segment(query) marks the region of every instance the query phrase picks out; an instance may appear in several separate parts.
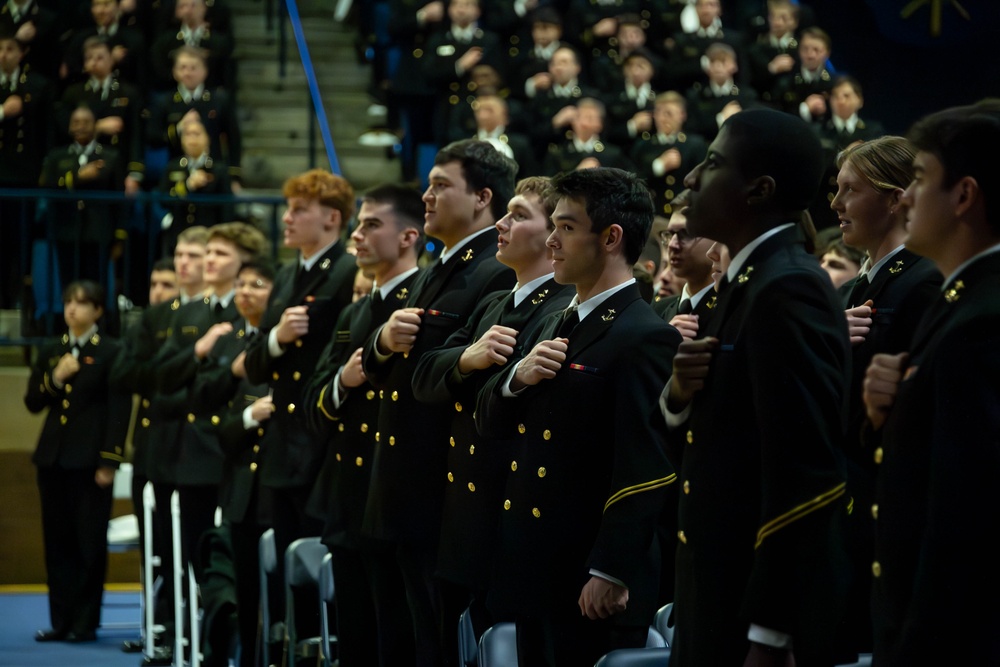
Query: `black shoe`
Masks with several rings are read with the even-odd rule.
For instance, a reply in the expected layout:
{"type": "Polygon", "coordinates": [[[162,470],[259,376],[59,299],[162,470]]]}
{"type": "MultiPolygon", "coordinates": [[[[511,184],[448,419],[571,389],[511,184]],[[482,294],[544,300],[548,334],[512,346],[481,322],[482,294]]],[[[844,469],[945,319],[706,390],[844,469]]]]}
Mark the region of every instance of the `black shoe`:
{"type": "Polygon", "coordinates": [[[70,632],[65,637],[65,641],[72,643],[80,643],[97,641],[96,632],[91,630],[78,633],[70,632]]]}
{"type": "Polygon", "coordinates": [[[59,632],[51,629],[49,630],[39,630],[35,636],[35,641],[40,642],[44,642],[63,641],[67,636],[67,632],[59,632]]]}
{"type": "Polygon", "coordinates": [[[154,648],[152,656],[145,657],[141,663],[141,667],[160,666],[171,665],[173,662],[173,656],[172,649],[167,646],[158,646],[154,648]]]}
{"type": "Polygon", "coordinates": [[[121,650],[126,653],[139,653],[143,651],[145,646],[145,642],[141,640],[124,640],[122,644],[121,650]]]}

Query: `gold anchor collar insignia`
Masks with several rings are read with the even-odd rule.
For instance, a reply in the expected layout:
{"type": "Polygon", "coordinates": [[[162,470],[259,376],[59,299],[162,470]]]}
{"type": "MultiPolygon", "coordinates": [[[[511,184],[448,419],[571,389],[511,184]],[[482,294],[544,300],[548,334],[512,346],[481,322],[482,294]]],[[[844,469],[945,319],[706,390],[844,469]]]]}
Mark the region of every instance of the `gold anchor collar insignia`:
{"type": "Polygon", "coordinates": [[[895,275],[899,273],[903,270],[904,262],[903,260],[897,260],[894,266],[890,267],[888,270],[890,274],[895,275]]]}
{"type": "Polygon", "coordinates": [[[959,280],[954,283],[953,287],[945,292],[944,297],[948,303],[953,303],[960,298],[960,290],[964,289],[964,281],[959,280]]]}
{"type": "Polygon", "coordinates": [[[466,252],[462,258],[462,261],[468,262],[472,259],[474,254],[472,249],[470,247],[466,252]]]}
{"type": "Polygon", "coordinates": [[[737,277],[737,282],[742,285],[749,281],[750,276],[754,269],[753,265],[747,266],[745,270],[737,277]]]}
{"type": "Polygon", "coordinates": [[[395,295],[396,299],[401,301],[407,299],[409,295],[408,288],[404,287],[395,295]]]}
{"type": "Polygon", "coordinates": [[[542,303],[548,294],[550,289],[546,289],[543,291],[539,292],[537,296],[531,300],[531,304],[536,305],[542,303]]]}
{"type": "Polygon", "coordinates": [[[710,310],[715,308],[717,303],[717,296],[713,295],[706,302],[706,308],[710,309],[710,310]]]}
{"type": "Polygon", "coordinates": [[[607,313],[600,318],[605,322],[610,322],[614,320],[616,316],[616,310],[609,308],[607,313]]]}

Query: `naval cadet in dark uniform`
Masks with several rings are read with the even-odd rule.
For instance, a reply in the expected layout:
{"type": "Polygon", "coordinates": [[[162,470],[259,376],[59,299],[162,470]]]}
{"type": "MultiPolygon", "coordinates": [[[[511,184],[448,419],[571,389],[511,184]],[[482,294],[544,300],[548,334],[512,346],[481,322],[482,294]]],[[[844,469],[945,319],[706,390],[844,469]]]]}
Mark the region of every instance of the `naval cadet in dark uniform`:
{"type": "MultiPolygon", "coordinates": [[[[412,380],[417,400],[434,405],[474,404],[479,391],[488,379],[505,368],[506,361],[519,347],[519,341],[530,337],[548,314],[564,309],[572,297],[571,287],[554,282],[546,239],[553,228],[550,218],[555,204],[549,178],[533,177],[519,182],[505,216],[495,223],[499,234],[496,260],[515,271],[517,282],[513,290],[499,292],[481,302],[467,324],[448,338],[444,345],[423,355],[412,380]]],[[[444,503],[436,573],[443,582],[446,618],[457,618],[468,606],[477,639],[494,622],[485,607],[492,570],[498,519],[513,443],[510,439],[481,438],[477,432],[472,410],[455,411],[451,418],[444,503]]],[[[457,624],[446,625],[446,646],[458,647],[457,624]]]]}
{"type": "Polygon", "coordinates": [[[366,342],[363,357],[365,375],[380,392],[380,408],[376,431],[376,447],[364,526],[365,533],[395,544],[398,570],[403,579],[412,617],[417,665],[441,665],[453,650],[443,644],[444,625],[457,624],[458,618],[443,618],[440,586],[434,577],[445,487],[447,443],[451,412],[474,408],[459,401],[446,407],[428,406],[415,400],[411,380],[421,355],[445,342],[447,337],[463,326],[487,294],[513,286],[514,274],[495,260],[498,239],[494,221],[502,217],[513,193],[516,165],[485,142],[467,140],[450,144],[438,152],[423,199],[426,207],[424,232],[440,240],[446,248],[439,259],[416,280],[406,307],[397,311],[366,342]]]}
{"type": "Polygon", "coordinates": [[[501,618],[515,617],[519,665],[589,665],[611,649],[645,646],[650,618],[657,608],[660,565],[657,519],[675,491],[676,477],[664,454],[655,396],[669,378],[671,359],[682,337],[660,319],[642,298],[631,272],[653,225],[653,204],[649,191],[636,176],[616,169],[597,168],[568,172],[552,181],[559,199],[552,217],[555,228],[546,242],[552,252],[556,281],[577,288],[571,307],[546,319],[537,334],[520,345],[526,352],[488,382],[480,394],[475,420],[482,434],[514,440],[500,507],[500,531],[488,607],[501,618]]]}
{"type": "Polygon", "coordinates": [[[332,552],[337,611],[338,657],[346,664],[399,665],[415,663],[412,622],[396,560],[394,545],[365,535],[362,529],[375,452],[378,415],[382,398],[361,369],[361,352],[367,338],[388,319],[392,312],[405,306],[418,273],[417,260],[423,246],[423,203],[417,190],[397,185],[380,185],[364,193],[356,229],[351,236],[356,245],[359,270],[372,272],[374,289],[343,310],[331,339],[311,380],[304,402],[309,422],[326,444],[325,460],[310,499],[310,511],[323,522],[322,540],[332,552]]]}

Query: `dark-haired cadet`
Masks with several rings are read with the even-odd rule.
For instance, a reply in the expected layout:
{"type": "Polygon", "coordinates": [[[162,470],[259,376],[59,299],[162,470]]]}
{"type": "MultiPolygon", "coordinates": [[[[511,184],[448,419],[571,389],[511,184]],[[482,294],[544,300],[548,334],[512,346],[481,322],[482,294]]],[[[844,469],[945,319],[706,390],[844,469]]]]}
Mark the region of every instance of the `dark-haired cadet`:
{"type": "Polygon", "coordinates": [[[411,383],[416,366],[423,353],[440,345],[467,322],[478,304],[490,293],[513,286],[514,273],[495,261],[498,237],[495,222],[502,217],[513,194],[516,164],[484,141],[464,140],[447,145],[437,153],[424,196],[424,233],[440,240],[445,247],[440,259],[421,273],[410,290],[406,307],[393,312],[384,326],[378,328],[364,344],[363,371],[380,395],[373,467],[364,524],[365,533],[395,545],[398,571],[403,580],[411,613],[418,665],[443,665],[452,648],[443,646],[444,624],[458,623],[458,618],[443,618],[439,585],[434,576],[446,474],[446,448],[451,410],[473,409],[471,405],[428,406],[415,400],[411,383]]]}
{"type": "Polygon", "coordinates": [[[653,426],[659,416],[655,399],[670,376],[671,360],[682,337],[659,317],[642,298],[631,271],[653,226],[652,194],[637,176],[617,169],[597,168],[557,175],[552,184],[558,200],[552,218],[555,226],[548,239],[556,283],[575,286],[576,294],[569,307],[545,320],[536,336],[520,343],[525,354],[508,360],[509,370],[495,375],[481,391],[475,417],[481,433],[513,441],[499,522],[500,535],[488,605],[495,616],[516,618],[519,665],[590,665],[611,649],[645,646],[649,620],[656,609],[660,566],[657,520],[665,504],[676,503],[675,474],[664,454],[662,432],[653,426]]]}
{"type": "Polygon", "coordinates": [[[49,408],[33,459],[38,471],[51,628],[37,632],[36,641],[88,642],[96,640],[107,561],[107,524],[111,511],[113,478],[123,458],[131,404],[129,395],[112,388],[108,375],[121,346],[118,342],[99,335],[98,322],[103,315],[104,291],[96,282],[78,280],[69,284],[63,294],[64,318],[69,331],[60,339],[41,348],[23,400],[33,414],[49,408]]]}
{"type": "Polygon", "coordinates": [[[726,120],[705,159],[684,181],[692,191],[686,215],[688,232],[726,245],[732,259],[721,280],[715,312],[697,340],[683,342],[674,360],[674,374],[660,401],[670,430],[669,451],[683,488],[679,503],[675,606],[676,633],[671,665],[816,665],[833,664],[834,631],[842,613],[849,574],[842,525],[848,507],[841,442],[848,389],[849,343],[842,309],[828,277],[804,246],[801,226],[796,223],[818,189],[823,169],[821,145],[808,124],[793,115],[763,109],[740,112],[726,120]]]}
{"type": "Polygon", "coordinates": [[[1000,177],[992,158],[1000,149],[1000,99],[934,113],[913,126],[908,137],[916,147],[915,177],[901,198],[908,211],[906,248],[931,260],[946,277],[941,291],[917,329],[907,353],[875,356],[866,376],[865,392],[868,416],[883,438],[874,455],[879,466],[875,504],[869,510],[876,519],[876,552],[873,564],[874,665],[881,667],[924,664],[986,665],[1000,662],[1000,647],[995,630],[1000,619],[995,604],[1000,588],[990,527],[1000,522],[1000,505],[995,490],[1000,460],[1000,356],[997,346],[1000,317],[1000,177]]]}
{"type": "Polygon", "coordinates": [[[275,270],[269,259],[252,258],[242,263],[236,276],[234,302],[239,315],[230,331],[219,338],[200,367],[193,386],[193,403],[215,411],[220,421],[219,428],[201,428],[201,438],[210,443],[214,440],[223,456],[218,498],[232,543],[241,667],[250,667],[255,664],[259,603],[258,540],[266,528],[259,522],[257,514],[258,489],[256,470],[261,436],[272,414],[272,402],[267,384],[254,384],[247,379],[244,365],[245,351],[258,332],[275,281],[275,270]]]}
{"type": "MultiPolygon", "coordinates": [[[[563,310],[573,296],[569,286],[555,282],[546,240],[552,230],[551,216],[556,200],[548,177],[530,177],[519,182],[507,207],[507,214],[495,223],[499,233],[496,260],[515,271],[517,282],[513,289],[483,300],[465,325],[436,350],[430,351],[421,358],[413,378],[414,393],[421,402],[440,405],[474,404],[480,388],[495,374],[503,371],[508,360],[550,313],[563,310]]],[[[452,411],[447,462],[448,467],[437,569],[445,596],[446,617],[458,617],[468,606],[477,638],[493,623],[485,609],[496,543],[495,527],[503,500],[502,494],[513,443],[511,439],[482,438],[477,431],[472,410],[452,411]]],[[[446,626],[447,646],[458,650],[457,624],[446,626]]]]}
{"type": "Polygon", "coordinates": [[[418,274],[417,261],[422,249],[424,204],[417,189],[388,183],[365,192],[352,238],[356,245],[358,270],[371,273],[375,287],[343,310],[303,400],[308,420],[322,439],[327,455],[311,496],[309,510],[323,522],[322,541],[331,550],[338,614],[338,657],[343,665],[401,665],[414,663],[412,623],[392,543],[365,536],[362,529],[377,440],[374,424],[378,419],[380,400],[361,368],[364,341],[396,311],[405,306],[418,274]]]}

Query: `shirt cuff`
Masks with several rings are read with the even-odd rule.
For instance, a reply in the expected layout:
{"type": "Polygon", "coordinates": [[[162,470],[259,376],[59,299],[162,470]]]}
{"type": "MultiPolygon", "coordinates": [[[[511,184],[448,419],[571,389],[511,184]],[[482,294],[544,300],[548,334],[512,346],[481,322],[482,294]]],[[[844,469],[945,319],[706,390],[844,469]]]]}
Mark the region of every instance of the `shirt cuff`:
{"type": "Polygon", "coordinates": [[[672,377],[666,385],[660,397],[660,407],[669,431],[680,427],[689,419],[692,408],[689,403],[680,413],[671,412],[668,407],[668,399],[670,390],[672,383],[672,377]]]}
{"type": "Polygon", "coordinates": [[[807,122],[812,122],[813,118],[808,106],[805,102],[801,102],[799,106],[799,114],[802,119],[807,122]]]}
{"type": "Polygon", "coordinates": [[[588,571],[590,575],[600,578],[620,586],[624,588],[628,589],[628,586],[622,581],[598,570],[593,568],[588,571]]]}
{"type": "Polygon", "coordinates": [[[658,156],[652,163],[652,171],[655,177],[662,177],[666,172],[666,170],[658,156]]]}
{"type": "Polygon", "coordinates": [[[343,367],[341,367],[330,384],[332,390],[330,397],[334,408],[339,409],[343,400],[346,396],[342,397],[340,389],[342,385],[340,380],[343,371],[343,367]]]}
{"type": "Polygon", "coordinates": [[[385,363],[392,357],[394,353],[390,351],[389,353],[382,353],[379,349],[378,342],[383,326],[378,329],[375,338],[375,343],[373,347],[373,350],[376,361],[380,363],[385,363]]]}
{"type": "Polygon", "coordinates": [[[275,358],[280,357],[284,354],[285,350],[281,346],[277,339],[276,329],[272,329],[268,335],[268,351],[271,357],[275,358]]]}
{"type": "Polygon", "coordinates": [[[261,423],[252,417],[252,405],[246,407],[243,412],[242,416],[243,428],[248,431],[252,429],[257,428],[261,423]]]}
{"type": "Polygon", "coordinates": [[[751,624],[748,631],[748,639],[753,642],[775,648],[792,650],[792,639],[791,635],[760,626],[755,624],[751,624]]]}
{"type": "Polygon", "coordinates": [[[519,396],[526,388],[517,391],[513,391],[510,386],[513,380],[515,374],[520,364],[520,362],[512,368],[508,375],[506,380],[503,385],[502,390],[502,396],[509,398],[519,396]]]}

